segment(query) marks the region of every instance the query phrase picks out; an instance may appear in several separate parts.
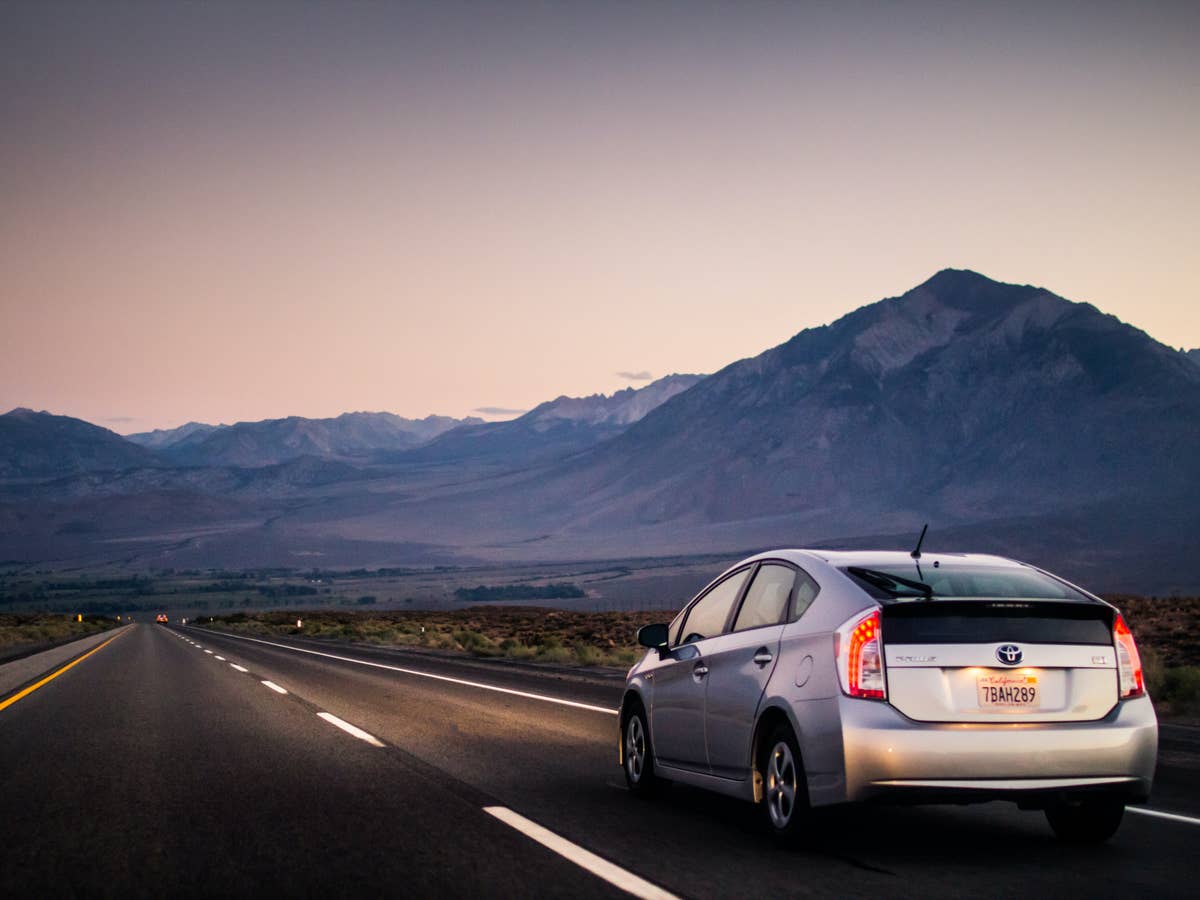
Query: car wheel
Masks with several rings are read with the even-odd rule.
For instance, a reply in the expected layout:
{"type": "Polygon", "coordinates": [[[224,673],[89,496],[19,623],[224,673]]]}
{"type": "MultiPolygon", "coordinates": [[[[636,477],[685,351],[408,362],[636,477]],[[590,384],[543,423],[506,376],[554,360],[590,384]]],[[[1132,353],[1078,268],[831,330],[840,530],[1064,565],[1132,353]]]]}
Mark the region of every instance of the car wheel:
{"type": "Polygon", "coordinates": [[[774,834],[783,841],[790,841],[803,830],[808,821],[809,805],[806,779],[796,738],[788,726],[778,726],[771,734],[763,748],[763,756],[760,763],[763,780],[763,802],[768,823],[774,834]]]}
{"type": "Polygon", "coordinates": [[[1105,799],[1094,799],[1071,803],[1061,803],[1047,808],[1044,814],[1059,840],[1076,843],[1100,843],[1110,838],[1120,826],[1125,807],[1120,801],[1105,799]]]}
{"type": "Polygon", "coordinates": [[[642,795],[648,795],[655,792],[663,784],[655,771],[652,749],[645,711],[641,704],[637,702],[631,709],[626,718],[623,731],[624,759],[623,769],[627,785],[632,792],[642,795]]]}

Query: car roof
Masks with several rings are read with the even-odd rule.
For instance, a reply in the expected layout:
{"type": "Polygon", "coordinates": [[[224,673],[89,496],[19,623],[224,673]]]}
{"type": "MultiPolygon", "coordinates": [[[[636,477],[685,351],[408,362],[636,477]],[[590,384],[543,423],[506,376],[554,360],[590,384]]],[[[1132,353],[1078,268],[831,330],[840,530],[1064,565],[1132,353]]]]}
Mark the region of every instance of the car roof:
{"type": "MultiPolygon", "coordinates": [[[[755,555],[754,559],[774,558],[787,560],[803,566],[805,562],[815,559],[838,568],[853,566],[868,568],[884,566],[913,565],[915,561],[908,551],[799,549],[795,548],[770,551],[755,555]]],[[[938,562],[940,566],[985,566],[1003,568],[1026,568],[1025,564],[1003,557],[987,554],[924,551],[920,559],[922,565],[938,562]]]]}

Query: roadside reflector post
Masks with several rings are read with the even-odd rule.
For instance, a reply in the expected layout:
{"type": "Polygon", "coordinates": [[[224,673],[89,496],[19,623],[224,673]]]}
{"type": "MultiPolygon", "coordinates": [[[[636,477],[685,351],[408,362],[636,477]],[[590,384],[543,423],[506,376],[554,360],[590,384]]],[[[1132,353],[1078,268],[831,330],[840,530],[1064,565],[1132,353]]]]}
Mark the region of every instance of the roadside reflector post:
{"type": "Polygon", "coordinates": [[[303,625],[302,624],[302,619],[298,618],[296,621],[296,628],[298,629],[302,629],[303,625]]]}

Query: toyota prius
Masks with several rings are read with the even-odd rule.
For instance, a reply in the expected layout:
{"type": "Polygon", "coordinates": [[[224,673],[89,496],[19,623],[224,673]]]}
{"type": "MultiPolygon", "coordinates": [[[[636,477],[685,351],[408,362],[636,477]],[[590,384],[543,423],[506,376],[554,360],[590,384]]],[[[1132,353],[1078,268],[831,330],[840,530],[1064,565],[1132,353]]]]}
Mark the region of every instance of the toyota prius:
{"type": "Polygon", "coordinates": [[[1104,841],[1118,829],[1126,805],[1147,800],[1157,760],[1157,725],[1133,636],[1117,608],[1052,574],[1012,560],[975,554],[780,550],[749,557],[717,577],[668,624],[647,625],[637,635],[647,654],[630,670],[620,713],[619,757],[628,785],[641,794],[672,780],[760,803],[771,828],[783,838],[802,829],[810,808],[850,802],[953,803],[1011,800],[1024,809],[1042,810],[1057,837],[1071,841],[1104,841]]]}

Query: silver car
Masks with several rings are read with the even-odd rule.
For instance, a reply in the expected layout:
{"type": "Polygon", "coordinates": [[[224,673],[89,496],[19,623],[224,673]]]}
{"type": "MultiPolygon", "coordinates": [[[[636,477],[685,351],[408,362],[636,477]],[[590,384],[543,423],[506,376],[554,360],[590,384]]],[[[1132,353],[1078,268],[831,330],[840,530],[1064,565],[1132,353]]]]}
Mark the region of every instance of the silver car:
{"type": "Polygon", "coordinates": [[[710,584],[669,623],[645,626],[637,637],[648,653],[629,672],[620,715],[620,760],[630,789],[645,794],[672,780],[761,803],[773,831],[786,838],[803,827],[809,808],[858,801],[970,802],[1006,799],[1045,813],[1053,831],[1065,841],[1103,841],[1118,829],[1126,804],[1147,800],[1156,766],[1157,723],[1132,635],[1115,607],[1047,572],[1008,559],[975,554],[780,550],[746,558],[710,584]]]}

